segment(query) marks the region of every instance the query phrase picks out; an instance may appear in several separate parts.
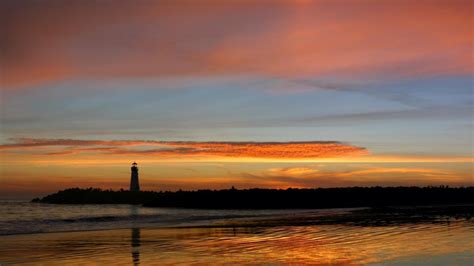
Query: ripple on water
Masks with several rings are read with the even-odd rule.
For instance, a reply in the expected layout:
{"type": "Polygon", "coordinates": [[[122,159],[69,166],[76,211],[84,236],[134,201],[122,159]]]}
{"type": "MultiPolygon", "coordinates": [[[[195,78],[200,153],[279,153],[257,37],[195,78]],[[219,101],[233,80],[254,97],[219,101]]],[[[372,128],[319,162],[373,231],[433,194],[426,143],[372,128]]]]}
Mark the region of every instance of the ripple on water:
{"type": "MultiPolygon", "coordinates": [[[[330,264],[361,264],[399,261],[408,262],[429,257],[446,259],[452,256],[463,262],[473,257],[474,247],[474,221],[453,220],[448,223],[425,223],[378,226],[332,225],[318,225],[290,226],[289,224],[270,227],[246,226],[242,223],[235,227],[179,228],[149,228],[145,226],[165,224],[166,220],[179,221],[186,217],[212,224],[213,219],[222,219],[226,221],[238,221],[242,217],[264,217],[274,219],[302,219],[308,217],[313,218],[322,213],[315,211],[236,211],[216,211],[131,208],[130,206],[106,206],[102,208],[95,206],[78,207],[74,206],[62,206],[57,209],[43,205],[40,209],[54,212],[48,218],[43,214],[26,214],[15,221],[12,217],[0,217],[0,227],[6,224],[19,228],[23,226],[35,227],[35,219],[41,219],[39,229],[52,231],[59,230],[53,226],[65,228],[93,229],[87,219],[95,219],[92,224],[100,224],[96,229],[113,228],[122,222],[122,218],[106,221],[92,217],[122,217],[133,220],[124,225],[130,229],[0,236],[0,263],[9,264],[22,263],[45,264],[121,264],[128,265],[132,263],[155,264],[197,263],[204,264],[226,263],[247,264],[293,263],[330,264]],[[57,213],[68,209],[69,215],[57,213]],[[29,222],[24,224],[16,224],[19,220],[29,222]],[[63,222],[71,218],[74,222],[63,222]]],[[[32,208],[30,204],[23,204],[23,211],[32,208]]],[[[332,212],[326,210],[325,215],[332,212]]]]}

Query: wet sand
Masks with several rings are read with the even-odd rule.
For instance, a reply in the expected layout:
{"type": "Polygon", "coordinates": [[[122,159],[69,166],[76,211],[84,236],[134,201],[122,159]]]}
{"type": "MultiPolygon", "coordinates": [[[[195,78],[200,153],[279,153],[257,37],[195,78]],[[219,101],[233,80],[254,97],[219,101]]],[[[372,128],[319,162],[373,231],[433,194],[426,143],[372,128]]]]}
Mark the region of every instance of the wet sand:
{"type": "Polygon", "coordinates": [[[15,264],[38,265],[92,264],[101,265],[112,264],[116,265],[217,264],[293,264],[298,263],[355,265],[377,263],[400,265],[411,264],[429,265],[438,264],[472,265],[474,254],[474,224],[469,220],[454,220],[448,223],[427,223],[372,226],[344,225],[340,224],[295,226],[283,225],[262,227],[257,225],[217,227],[147,228],[139,228],[111,230],[13,235],[0,237],[0,263],[4,265],[15,264]]]}

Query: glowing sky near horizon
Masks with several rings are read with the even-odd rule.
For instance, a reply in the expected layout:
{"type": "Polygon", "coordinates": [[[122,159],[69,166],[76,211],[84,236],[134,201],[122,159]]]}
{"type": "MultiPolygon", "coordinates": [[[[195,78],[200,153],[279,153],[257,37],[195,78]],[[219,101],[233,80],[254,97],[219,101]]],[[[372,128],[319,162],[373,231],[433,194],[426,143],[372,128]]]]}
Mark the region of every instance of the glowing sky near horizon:
{"type": "Polygon", "coordinates": [[[98,186],[106,188],[127,188],[129,179],[129,164],[136,159],[141,169],[142,187],[146,189],[181,189],[239,187],[297,187],[371,185],[473,185],[473,2],[457,0],[319,1],[206,1],[61,1],[7,0],[0,3],[0,64],[1,70],[0,119],[0,197],[39,195],[72,186],[98,186]]]}

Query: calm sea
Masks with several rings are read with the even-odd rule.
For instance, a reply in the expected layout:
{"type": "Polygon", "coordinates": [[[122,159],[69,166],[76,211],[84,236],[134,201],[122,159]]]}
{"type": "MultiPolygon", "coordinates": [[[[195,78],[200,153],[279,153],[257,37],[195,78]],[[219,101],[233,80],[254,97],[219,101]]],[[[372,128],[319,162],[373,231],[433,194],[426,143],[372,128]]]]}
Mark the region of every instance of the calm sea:
{"type": "Polygon", "coordinates": [[[474,221],[454,220],[444,223],[426,223],[383,226],[322,225],[295,226],[282,224],[276,226],[246,226],[246,222],[260,219],[271,220],[287,220],[292,217],[305,218],[338,214],[351,210],[198,210],[159,208],[148,208],[126,205],[54,205],[16,201],[0,201],[0,264],[41,264],[45,265],[84,264],[160,265],[167,264],[334,264],[350,265],[371,264],[399,265],[474,265],[474,221]],[[214,227],[227,223],[235,225],[231,227],[214,227]]]}

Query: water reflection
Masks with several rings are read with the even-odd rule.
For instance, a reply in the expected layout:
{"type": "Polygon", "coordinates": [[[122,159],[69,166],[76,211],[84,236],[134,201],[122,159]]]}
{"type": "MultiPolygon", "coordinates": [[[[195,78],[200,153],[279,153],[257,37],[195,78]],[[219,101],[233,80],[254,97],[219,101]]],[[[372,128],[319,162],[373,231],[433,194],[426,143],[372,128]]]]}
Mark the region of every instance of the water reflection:
{"type": "MultiPolygon", "coordinates": [[[[140,247],[141,243],[140,238],[140,228],[132,228],[131,231],[131,254],[133,265],[139,265],[140,261],[140,247]]],[[[131,205],[130,208],[130,216],[133,217],[137,217],[139,214],[140,206],[138,205],[131,205]]]]}
{"type": "Polygon", "coordinates": [[[134,217],[138,216],[141,208],[140,205],[130,205],[130,216],[134,217]]]}
{"type": "Polygon", "coordinates": [[[139,265],[140,259],[140,229],[138,228],[132,228],[131,231],[131,253],[132,257],[133,265],[139,265]]]}
{"type": "Polygon", "coordinates": [[[449,264],[453,259],[460,264],[469,265],[474,254],[474,227],[472,222],[451,221],[450,225],[445,224],[415,224],[392,226],[370,226],[366,227],[343,225],[299,226],[205,228],[175,228],[149,229],[136,227],[132,229],[26,235],[4,236],[0,237],[0,264],[19,264],[24,263],[50,265],[66,265],[89,264],[106,265],[111,264],[132,265],[164,264],[342,264],[360,264],[400,262],[411,264],[431,258],[432,264],[449,264]]]}

